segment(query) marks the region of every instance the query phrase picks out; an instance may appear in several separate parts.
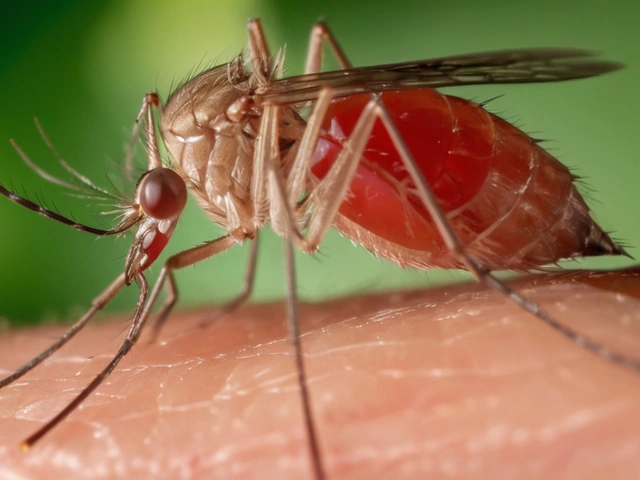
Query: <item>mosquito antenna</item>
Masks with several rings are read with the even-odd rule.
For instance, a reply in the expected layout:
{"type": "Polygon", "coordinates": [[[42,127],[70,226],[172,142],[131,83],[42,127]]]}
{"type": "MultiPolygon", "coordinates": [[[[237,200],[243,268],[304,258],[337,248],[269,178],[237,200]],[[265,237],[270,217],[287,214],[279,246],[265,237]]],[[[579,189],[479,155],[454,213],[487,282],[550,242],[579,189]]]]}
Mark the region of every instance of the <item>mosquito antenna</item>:
{"type": "MultiPolygon", "coordinates": [[[[85,186],[97,193],[108,198],[118,200],[118,198],[106,190],[96,185],[87,178],[72,167],[68,163],[59,153],[46,134],[37,116],[34,122],[44,142],[54,155],[63,168],[64,168],[85,186]]],[[[29,166],[41,176],[52,183],[58,184],[77,191],[82,189],[82,187],[65,182],[48,174],[41,169],[33,162],[17,147],[16,143],[12,140],[13,145],[27,165],[29,166]]]]}
{"type": "Polygon", "coordinates": [[[59,153],[44,131],[38,119],[34,117],[34,122],[44,142],[54,155],[62,167],[78,181],[80,185],[68,182],[50,174],[37,165],[20,147],[15,140],[11,139],[10,143],[25,163],[29,167],[42,178],[49,182],[75,192],[74,196],[82,198],[91,198],[100,197],[111,205],[114,199],[117,203],[116,210],[108,212],[109,214],[122,212],[123,219],[114,229],[100,229],[89,226],[57,213],[55,205],[53,209],[47,207],[43,197],[39,196],[36,203],[26,198],[26,194],[20,195],[9,189],[0,184],[0,193],[13,202],[46,217],[64,224],[78,230],[101,236],[120,234],[132,227],[140,218],[135,210],[127,206],[120,205],[122,199],[95,184],[72,167],[59,153]]]}
{"type": "Polygon", "coordinates": [[[110,199],[119,200],[116,196],[104,189],[96,185],[88,179],[88,178],[81,174],[72,167],[64,160],[60,159],[61,165],[70,173],[85,185],[94,191],[110,199]]]}
{"type": "Polygon", "coordinates": [[[82,191],[82,189],[78,186],[60,179],[51,175],[42,169],[29,158],[26,154],[19,146],[15,140],[10,139],[10,143],[25,163],[30,168],[42,178],[56,185],[76,191],[82,191]]]}

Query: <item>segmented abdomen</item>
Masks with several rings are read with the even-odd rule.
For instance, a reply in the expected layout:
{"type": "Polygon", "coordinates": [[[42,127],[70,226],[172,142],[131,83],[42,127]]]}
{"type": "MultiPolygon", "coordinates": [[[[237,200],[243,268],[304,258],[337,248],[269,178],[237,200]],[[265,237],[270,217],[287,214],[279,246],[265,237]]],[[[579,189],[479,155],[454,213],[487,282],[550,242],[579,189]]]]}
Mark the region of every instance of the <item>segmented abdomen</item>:
{"type": "MultiPolygon", "coordinates": [[[[382,99],[443,209],[470,253],[488,268],[526,270],[570,257],[618,253],[623,253],[590,217],[588,207],[574,185],[574,178],[569,170],[522,131],[470,101],[442,94],[434,90],[407,90],[383,93],[382,99]]],[[[404,266],[450,268],[460,263],[450,255],[428,213],[416,194],[414,185],[382,123],[377,121],[348,195],[342,204],[336,226],[369,249],[404,266]]],[[[334,101],[324,121],[325,134],[320,141],[312,171],[319,179],[325,175],[351,132],[370,95],[358,95],[334,101]]]]}

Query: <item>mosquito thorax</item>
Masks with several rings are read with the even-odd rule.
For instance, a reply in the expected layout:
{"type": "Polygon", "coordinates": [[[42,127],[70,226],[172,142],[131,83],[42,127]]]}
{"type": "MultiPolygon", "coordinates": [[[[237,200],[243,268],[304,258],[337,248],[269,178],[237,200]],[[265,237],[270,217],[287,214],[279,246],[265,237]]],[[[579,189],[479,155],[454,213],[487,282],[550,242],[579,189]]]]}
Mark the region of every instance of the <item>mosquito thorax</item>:
{"type": "Polygon", "coordinates": [[[190,192],[212,220],[241,241],[255,231],[255,213],[252,208],[251,191],[251,177],[253,169],[253,140],[255,136],[259,117],[253,114],[251,95],[253,78],[233,73],[236,62],[211,69],[200,74],[183,85],[170,96],[163,110],[160,123],[160,132],[166,148],[179,173],[190,185],[190,192]]]}

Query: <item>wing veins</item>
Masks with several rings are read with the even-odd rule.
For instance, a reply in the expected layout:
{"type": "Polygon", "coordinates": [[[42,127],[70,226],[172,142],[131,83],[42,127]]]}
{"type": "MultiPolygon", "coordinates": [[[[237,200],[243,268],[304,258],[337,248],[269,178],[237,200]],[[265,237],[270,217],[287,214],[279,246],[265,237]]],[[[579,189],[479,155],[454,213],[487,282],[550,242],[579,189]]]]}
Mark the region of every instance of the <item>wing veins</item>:
{"type": "Polygon", "coordinates": [[[620,69],[624,65],[612,61],[593,59],[598,53],[589,50],[575,49],[544,48],[534,49],[511,50],[464,55],[392,64],[364,67],[289,77],[275,80],[265,92],[260,92],[263,102],[284,105],[314,100],[323,88],[330,87],[335,91],[337,97],[360,93],[419,88],[438,88],[465,85],[555,82],[592,77],[620,69]]]}

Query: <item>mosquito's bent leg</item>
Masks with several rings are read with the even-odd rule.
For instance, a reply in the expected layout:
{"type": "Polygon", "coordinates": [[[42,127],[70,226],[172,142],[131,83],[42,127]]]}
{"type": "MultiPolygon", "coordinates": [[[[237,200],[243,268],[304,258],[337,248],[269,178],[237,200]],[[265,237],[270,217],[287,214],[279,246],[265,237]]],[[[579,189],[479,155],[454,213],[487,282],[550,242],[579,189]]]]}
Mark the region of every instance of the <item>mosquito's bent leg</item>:
{"type": "Polygon", "coordinates": [[[272,229],[282,237],[290,236],[299,240],[301,237],[294,211],[294,207],[288,200],[285,182],[280,164],[278,138],[278,126],[280,107],[272,104],[266,104],[263,108],[262,117],[258,134],[256,138],[257,146],[254,153],[254,175],[252,179],[251,191],[256,195],[252,198],[254,212],[263,212],[265,208],[269,208],[269,215],[272,229]]]}
{"type": "MultiPolygon", "coordinates": [[[[175,270],[187,267],[213,256],[226,250],[235,244],[235,240],[228,235],[176,254],[168,259],[157,280],[150,302],[156,302],[153,294],[159,284],[167,282],[167,297],[160,309],[150,338],[149,343],[155,342],[178,298],[178,290],[173,272],[175,270]]],[[[242,293],[234,300],[221,308],[222,312],[214,317],[215,318],[223,313],[231,311],[241,304],[250,294],[255,274],[255,248],[252,244],[250,263],[247,274],[250,279],[245,281],[245,286],[242,293]],[[243,297],[248,280],[251,284],[248,288],[248,293],[243,297]],[[230,305],[234,302],[238,304],[230,305]]]]}
{"type": "Polygon", "coordinates": [[[310,35],[307,57],[305,69],[305,74],[321,73],[323,45],[325,41],[328,43],[342,69],[347,69],[352,68],[352,64],[350,63],[341,47],[327,25],[323,21],[319,21],[312,29],[310,35]]]}
{"type": "MultiPolygon", "coordinates": [[[[216,239],[178,253],[172,256],[166,261],[164,266],[154,287],[154,292],[158,288],[157,283],[163,283],[168,273],[193,265],[199,262],[223,252],[236,244],[236,240],[229,235],[225,235],[216,239]]],[[[174,295],[178,294],[176,289],[174,295]]]]}
{"type": "Polygon", "coordinates": [[[173,274],[170,270],[167,274],[167,296],[158,313],[150,336],[148,341],[149,345],[155,343],[169,315],[178,299],[178,292],[176,282],[173,274]]]}
{"type": "Polygon", "coordinates": [[[152,338],[155,339],[170,312],[178,298],[178,290],[173,275],[173,271],[193,265],[201,261],[216,255],[228,249],[236,243],[233,237],[227,235],[178,253],[169,258],[165,263],[152,292],[149,303],[155,302],[160,289],[166,280],[168,280],[168,294],[166,299],[159,312],[152,338]]]}
{"type": "Polygon", "coordinates": [[[504,295],[566,337],[586,349],[604,358],[636,371],[640,371],[640,361],[612,351],[606,347],[583,336],[576,331],[560,323],[543,310],[536,304],[514,290],[496,277],[469,254],[453,228],[446,215],[437,203],[436,197],[410,152],[385,105],[377,95],[372,101],[376,103],[376,116],[381,119],[389,135],[405,166],[416,186],[420,198],[439,230],[441,236],[451,253],[455,255],[478,281],[504,295]]]}
{"type": "Polygon", "coordinates": [[[55,342],[45,350],[17,370],[12,374],[0,381],[0,388],[1,388],[13,382],[37,366],[59,349],[78,333],[95,314],[106,306],[115,296],[125,284],[125,275],[122,274],[97,297],[92,302],[92,307],[75,323],[55,342]]]}
{"type": "MultiPolygon", "coordinates": [[[[315,479],[324,479],[325,477],[307,383],[307,378],[300,336],[297,308],[297,296],[293,247],[292,243],[309,252],[307,241],[300,234],[296,216],[293,212],[286,186],[277,162],[272,160],[278,151],[273,152],[272,139],[277,138],[277,106],[267,106],[264,111],[260,131],[260,141],[264,150],[254,160],[264,162],[268,184],[267,197],[269,201],[272,225],[276,231],[284,237],[287,284],[288,326],[290,340],[294,348],[298,383],[301,394],[302,408],[309,440],[309,450],[315,479]]],[[[348,188],[376,118],[368,112],[376,106],[371,101],[358,122],[350,139],[329,172],[326,184],[330,187],[325,195],[322,183],[318,188],[322,190],[324,200],[330,205],[327,209],[319,202],[318,207],[312,214],[309,230],[317,234],[317,238],[321,239],[330,224],[330,220],[337,210],[348,188]],[[331,201],[327,197],[332,194],[339,196],[331,201]]],[[[318,135],[317,131],[308,135],[306,151],[299,152],[299,158],[308,159],[317,142],[318,135]]],[[[312,126],[312,130],[323,118],[318,111],[318,118],[312,126]]],[[[330,92],[325,99],[330,103],[331,97],[330,92]]],[[[312,196],[318,191],[314,190],[312,196]]]]}
{"type": "Polygon", "coordinates": [[[309,164],[317,145],[321,130],[323,120],[334,96],[333,90],[327,88],[322,90],[319,94],[307,123],[306,127],[287,178],[287,183],[288,199],[291,205],[295,205],[307,187],[308,181],[307,177],[310,165],[309,164]]]}
{"type": "MultiPolygon", "coordinates": [[[[167,281],[167,298],[159,310],[149,343],[155,342],[178,298],[178,290],[172,270],[186,267],[222,252],[235,244],[231,237],[226,236],[204,245],[209,248],[194,247],[199,251],[199,255],[195,255],[190,258],[191,263],[183,263],[173,258],[191,252],[191,249],[177,254],[166,263],[176,262],[173,267],[167,269],[166,277],[167,281]]],[[[200,324],[201,328],[209,325],[216,319],[223,315],[231,312],[243,304],[250,296],[254,285],[258,246],[258,232],[251,242],[251,249],[242,290],[234,299],[223,305],[208,318],[200,324]]]]}
{"type": "Polygon", "coordinates": [[[207,327],[214,321],[221,316],[232,312],[246,302],[251,295],[255,282],[255,278],[259,241],[259,235],[257,230],[254,237],[251,241],[251,246],[245,275],[242,288],[238,295],[230,301],[220,307],[215,311],[199,325],[202,327],[207,327]]]}
{"type": "Polygon", "coordinates": [[[231,236],[227,235],[178,253],[169,258],[166,262],[157,280],[148,303],[152,305],[156,300],[160,290],[164,283],[167,282],[167,297],[159,310],[149,343],[155,342],[170,313],[178,299],[178,290],[173,272],[175,270],[187,267],[213,256],[226,250],[235,244],[235,240],[231,236]]]}
{"type": "MultiPolygon", "coordinates": [[[[298,247],[309,253],[316,251],[324,236],[330,227],[331,223],[346,195],[361,158],[363,152],[369,140],[370,134],[377,118],[375,111],[376,105],[372,100],[364,108],[349,139],[344,143],[343,148],[327,174],[311,192],[305,202],[314,206],[309,219],[307,236],[298,247]]],[[[311,155],[315,145],[310,145],[306,154],[311,155]]],[[[303,210],[309,207],[302,205],[303,210]]]]}
{"type": "Polygon", "coordinates": [[[257,222],[267,218],[269,206],[266,198],[267,190],[265,186],[268,181],[267,174],[270,165],[276,162],[274,155],[278,156],[277,117],[279,112],[277,107],[273,105],[266,105],[263,111],[256,142],[253,158],[253,164],[250,188],[253,209],[257,222]]]}

